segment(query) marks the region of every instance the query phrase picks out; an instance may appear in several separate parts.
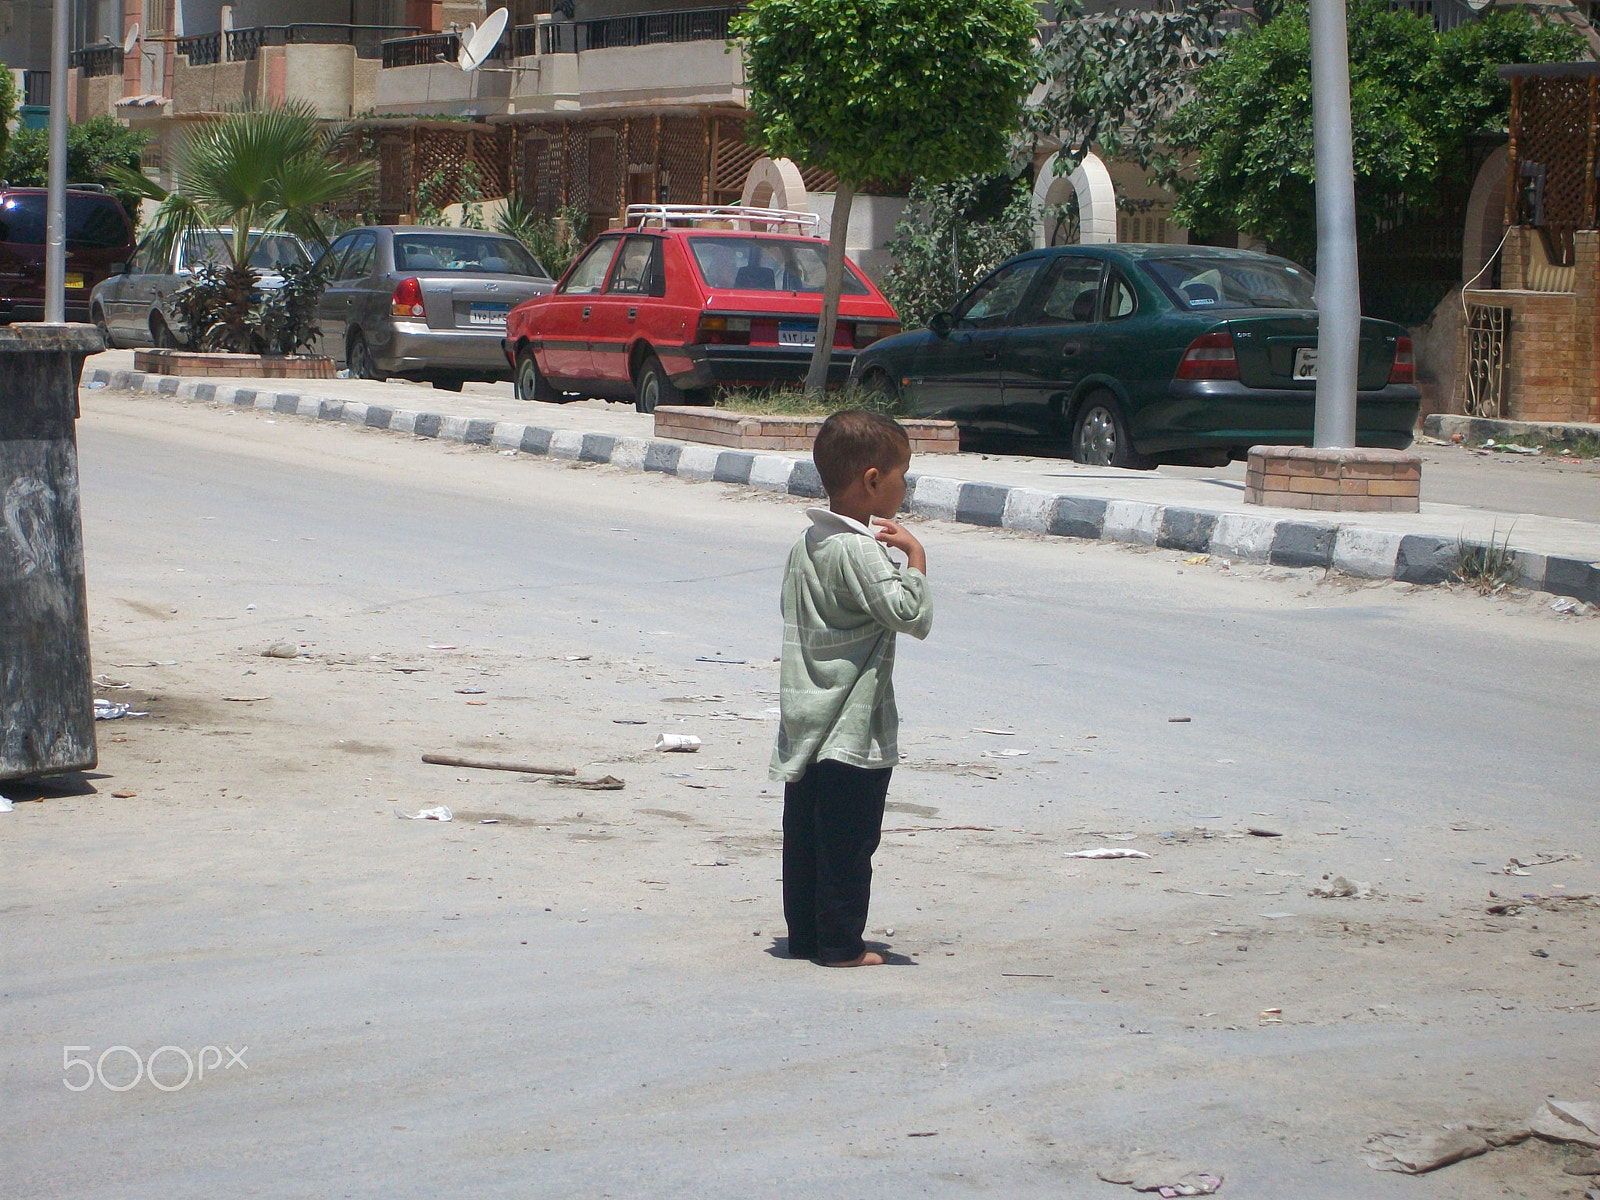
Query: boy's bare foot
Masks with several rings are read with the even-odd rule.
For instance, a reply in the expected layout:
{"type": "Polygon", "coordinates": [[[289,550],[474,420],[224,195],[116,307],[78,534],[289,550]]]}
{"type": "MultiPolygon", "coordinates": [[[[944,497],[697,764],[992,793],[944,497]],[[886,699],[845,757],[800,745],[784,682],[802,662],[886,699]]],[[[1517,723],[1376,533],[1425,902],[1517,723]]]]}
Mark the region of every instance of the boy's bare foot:
{"type": "Polygon", "coordinates": [[[879,965],[883,965],[885,960],[881,955],[875,952],[867,951],[855,959],[839,962],[830,962],[822,963],[823,966],[842,968],[879,965]]]}

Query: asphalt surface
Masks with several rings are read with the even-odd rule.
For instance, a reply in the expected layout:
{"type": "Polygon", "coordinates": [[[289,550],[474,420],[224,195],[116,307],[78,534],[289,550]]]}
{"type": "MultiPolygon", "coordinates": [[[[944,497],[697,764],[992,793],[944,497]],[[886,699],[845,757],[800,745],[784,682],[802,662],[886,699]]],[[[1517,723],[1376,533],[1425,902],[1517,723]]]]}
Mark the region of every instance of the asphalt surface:
{"type": "MultiPolygon", "coordinates": [[[[1417,1180],[1373,1171],[1359,1157],[1364,1136],[1389,1127],[1527,1113],[1548,1094],[1595,1099],[1597,913],[1534,916],[1563,939],[1546,966],[1527,924],[1481,933],[1489,889],[1593,891],[1600,621],[1557,617],[1541,602],[1186,565],[1181,556],[1052,542],[954,526],[924,527],[938,614],[929,642],[902,646],[897,676],[909,758],[890,791],[914,836],[885,835],[871,928],[902,966],[834,973],[781,958],[776,791],[766,780],[779,566],[805,518],[791,500],[191,407],[153,434],[136,411],[89,403],[79,432],[96,663],[153,715],[104,726],[95,794],[45,798],[0,818],[0,1076],[9,1105],[0,1140],[7,1196],[1119,1196],[1096,1172],[1137,1147],[1168,1149],[1226,1177],[1223,1196],[1464,1196],[1559,1182],[1552,1149],[1525,1146],[1417,1180]],[[63,1053],[248,1045],[247,1064],[175,1090],[64,1087],[63,1053]],[[417,751],[454,746],[626,775],[627,791],[588,794],[418,765],[417,751]],[[1324,871],[1380,884],[1377,901],[1327,901],[1306,894],[1324,871]],[[695,759],[651,755],[656,730],[696,732],[708,743],[695,759]],[[1067,852],[1097,844],[1145,847],[1150,863],[1073,862],[1067,852]],[[1488,873],[1542,850],[1579,854],[1523,880],[1488,873]],[[400,808],[450,803],[454,824],[394,821],[400,808]],[[311,656],[286,664],[258,652],[284,638],[311,656]]],[[[125,1054],[101,1065],[114,1084],[132,1074],[125,1054]]]]}

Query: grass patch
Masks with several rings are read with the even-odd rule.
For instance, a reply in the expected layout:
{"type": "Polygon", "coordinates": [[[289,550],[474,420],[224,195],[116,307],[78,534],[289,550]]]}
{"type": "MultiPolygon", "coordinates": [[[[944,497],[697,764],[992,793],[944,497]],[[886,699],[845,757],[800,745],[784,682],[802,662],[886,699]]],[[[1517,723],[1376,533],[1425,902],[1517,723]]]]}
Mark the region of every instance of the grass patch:
{"type": "Polygon", "coordinates": [[[777,387],[765,389],[729,389],[719,392],[714,402],[717,409],[756,415],[825,417],[835,412],[850,409],[863,409],[895,416],[901,415],[893,398],[879,390],[864,388],[855,383],[820,393],[809,392],[793,387],[777,387]]]}
{"type": "Polygon", "coordinates": [[[1510,529],[1503,538],[1497,538],[1497,527],[1495,527],[1487,544],[1468,543],[1458,538],[1456,575],[1461,581],[1485,596],[1495,594],[1515,581],[1517,574],[1515,555],[1509,548],[1510,529]]]}
{"type": "Polygon", "coordinates": [[[1600,438],[1583,438],[1574,440],[1554,443],[1549,448],[1550,452],[1560,456],[1587,459],[1600,458],[1600,438]]]}

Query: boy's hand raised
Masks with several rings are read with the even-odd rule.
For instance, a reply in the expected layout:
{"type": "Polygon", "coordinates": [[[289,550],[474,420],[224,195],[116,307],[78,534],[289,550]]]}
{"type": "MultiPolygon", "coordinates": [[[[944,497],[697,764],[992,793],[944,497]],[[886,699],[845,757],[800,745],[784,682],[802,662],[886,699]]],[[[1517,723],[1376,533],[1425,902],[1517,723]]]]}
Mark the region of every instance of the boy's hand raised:
{"type": "Polygon", "coordinates": [[[900,550],[907,555],[907,566],[926,574],[926,558],[924,549],[918,540],[907,530],[897,523],[879,518],[875,518],[876,534],[877,540],[884,545],[900,550]]]}

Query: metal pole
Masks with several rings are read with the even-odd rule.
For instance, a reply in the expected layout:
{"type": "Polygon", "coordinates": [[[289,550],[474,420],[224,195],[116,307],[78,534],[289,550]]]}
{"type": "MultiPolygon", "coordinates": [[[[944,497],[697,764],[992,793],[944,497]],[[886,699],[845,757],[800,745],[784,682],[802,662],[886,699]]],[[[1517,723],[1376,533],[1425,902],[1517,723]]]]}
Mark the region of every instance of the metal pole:
{"type": "Polygon", "coordinates": [[[66,235],[65,230],[65,194],[67,163],[68,95],[68,48],[70,25],[70,0],[54,0],[51,52],[50,101],[48,145],[46,259],[44,321],[60,323],[64,321],[66,235]]]}
{"type": "Polygon", "coordinates": [[[1356,399],[1360,330],[1360,303],[1355,218],[1352,138],[1345,0],[1310,0],[1310,16],[1316,219],[1318,246],[1316,299],[1319,316],[1314,438],[1315,447],[1353,447],[1356,443],[1356,399]]]}

